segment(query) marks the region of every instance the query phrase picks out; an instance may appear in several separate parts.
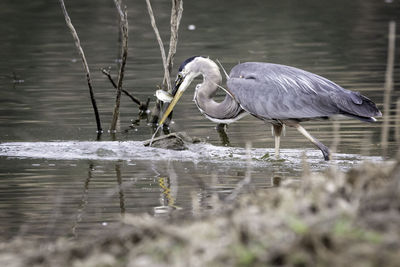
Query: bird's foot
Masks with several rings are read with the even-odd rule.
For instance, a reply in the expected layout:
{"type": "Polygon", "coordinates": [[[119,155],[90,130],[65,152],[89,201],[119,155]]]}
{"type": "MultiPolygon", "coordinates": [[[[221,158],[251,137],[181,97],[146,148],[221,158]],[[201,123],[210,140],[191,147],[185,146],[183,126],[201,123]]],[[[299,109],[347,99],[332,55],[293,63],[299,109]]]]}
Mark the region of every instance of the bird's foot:
{"type": "Polygon", "coordinates": [[[329,161],[331,158],[331,154],[329,150],[326,146],[323,145],[319,147],[323,155],[325,161],[329,161]]]}

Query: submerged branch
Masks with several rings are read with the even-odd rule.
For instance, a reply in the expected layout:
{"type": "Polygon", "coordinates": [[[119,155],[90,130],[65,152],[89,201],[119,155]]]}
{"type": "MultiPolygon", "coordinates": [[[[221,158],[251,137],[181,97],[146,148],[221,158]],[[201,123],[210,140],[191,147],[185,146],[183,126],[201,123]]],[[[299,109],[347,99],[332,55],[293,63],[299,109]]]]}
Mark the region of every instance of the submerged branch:
{"type": "Polygon", "coordinates": [[[113,112],[113,116],[110,128],[110,132],[113,133],[116,131],[116,127],[119,116],[120,99],[121,97],[123,79],[124,75],[124,71],[126,63],[128,51],[128,25],[127,14],[126,10],[122,11],[120,4],[118,0],[114,0],[117,10],[120,16],[120,27],[122,34],[122,38],[121,59],[121,63],[118,76],[117,88],[117,92],[114,110],[113,112]]]}
{"type": "Polygon", "coordinates": [[[91,82],[90,73],[88,65],[85,57],[84,52],[80,44],[80,41],[77,33],[74,27],[68,14],[63,0],[59,0],[61,5],[62,10],[65,18],[66,23],[74,39],[76,48],[77,48],[78,52],[81,57],[86,74],[87,82],[88,84],[91,101],[94,110],[96,121],[97,127],[97,131],[99,134],[102,133],[102,130],[100,118],[96,102],[94,95],[93,88],[91,82]]]}

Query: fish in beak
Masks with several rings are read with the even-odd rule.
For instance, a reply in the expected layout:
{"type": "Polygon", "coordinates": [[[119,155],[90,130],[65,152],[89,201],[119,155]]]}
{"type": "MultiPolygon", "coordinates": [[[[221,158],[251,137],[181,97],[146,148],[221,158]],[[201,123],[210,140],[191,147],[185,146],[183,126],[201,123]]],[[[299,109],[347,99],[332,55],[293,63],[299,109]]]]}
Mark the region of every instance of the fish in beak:
{"type": "Polygon", "coordinates": [[[175,81],[175,85],[171,95],[164,97],[170,100],[170,97],[173,97],[169,104],[160,121],[159,122],[159,127],[162,126],[169,115],[170,114],[185,90],[186,90],[192,81],[195,77],[196,76],[192,74],[188,74],[185,78],[182,74],[178,74],[178,75],[175,81]]]}
{"type": "Polygon", "coordinates": [[[180,73],[179,73],[175,81],[175,85],[171,95],[165,91],[161,92],[156,92],[156,95],[161,101],[169,103],[169,104],[159,123],[159,124],[150,141],[149,147],[150,146],[151,146],[153,140],[160,128],[161,128],[176,104],[184,92],[189,86],[192,81],[198,74],[190,73],[188,75],[184,76],[180,73]],[[162,99],[166,100],[168,101],[162,101],[164,100],[162,99]]]}

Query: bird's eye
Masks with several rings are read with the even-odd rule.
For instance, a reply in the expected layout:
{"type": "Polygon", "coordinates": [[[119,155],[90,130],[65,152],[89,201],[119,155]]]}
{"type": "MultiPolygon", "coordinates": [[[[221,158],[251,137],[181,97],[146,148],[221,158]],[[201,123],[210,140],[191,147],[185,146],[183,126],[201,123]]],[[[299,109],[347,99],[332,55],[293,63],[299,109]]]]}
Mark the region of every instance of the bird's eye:
{"type": "Polygon", "coordinates": [[[176,85],[177,85],[181,83],[183,79],[183,75],[180,73],[179,72],[175,81],[176,85]]]}

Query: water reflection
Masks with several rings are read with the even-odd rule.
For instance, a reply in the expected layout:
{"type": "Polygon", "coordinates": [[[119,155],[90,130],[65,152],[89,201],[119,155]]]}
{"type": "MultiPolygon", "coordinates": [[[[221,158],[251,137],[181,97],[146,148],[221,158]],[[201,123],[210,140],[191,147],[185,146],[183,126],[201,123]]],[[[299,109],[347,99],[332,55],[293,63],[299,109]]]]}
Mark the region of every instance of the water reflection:
{"type": "MultiPolygon", "coordinates": [[[[0,157],[3,168],[1,188],[3,210],[8,214],[0,223],[0,228],[6,237],[18,235],[24,236],[53,238],[68,233],[76,237],[89,234],[88,229],[106,228],[109,223],[118,221],[125,213],[134,213],[147,212],[155,215],[174,216],[179,214],[185,216],[193,213],[193,202],[199,211],[210,209],[215,203],[214,198],[226,201],[236,198],[239,193],[249,190],[267,188],[279,184],[282,180],[297,179],[302,173],[302,162],[298,157],[300,150],[282,150],[283,161],[271,159],[260,160],[266,149],[252,148],[248,157],[245,149],[241,148],[213,146],[208,144],[189,145],[189,151],[172,151],[154,148],[140,147],[138,143],[104,142],[65,142],[35,143],[22,143],[13,148],[4,144],[0,145],[0,153],[20,153],[20,157],[0,157]]],[[[307,150],[307,161],[312,171],[322,170],[331,164],[322,160],[319,151],[307,150]]],[[[341,168],[347,169],[364,158],[357,155],[338,154],[334,162],[341,168]]],[[[375,162],[380,157],[369,157],[375,162]]]]}
{"type": "Polygon", "coordinates": [[[175,203],[177,187],[177,185],[174,185],[171,189],[171,182],[169,177],[161,177],[157,179],[160,187],[161,194],[160,195],[160,202],[161,206],[154,207],[154,211],[155,215],[161,215],[166,213],[170,211],[171,207],[173,209],[180,209],[180,207],[176,206],[175,203]]]}
{"type": "Polygon", "coordinates": [[[88,202],[88,197],[89,185],[91,178],[92,180],[93,163],[89,163],[89,168],[87,178],[85,181],[83,191],[81,200],[79,204],[75,221],[72,227],[72,234],[75,238],[78,237],[77,233],[77,229],[78,225],[82,220],[82,216],[84,212],[86,206],[88,202]]]}
{"type": "Polygon", "coordinates": [[[120,164],[116,164],[115,167],[116,174],[118,186],[119,199],[120,207],[120,211],[122,218],[125,214],[125,204],[123,188],[122,183],[121,172],[121,168],[120,164]]]}

